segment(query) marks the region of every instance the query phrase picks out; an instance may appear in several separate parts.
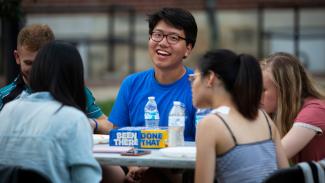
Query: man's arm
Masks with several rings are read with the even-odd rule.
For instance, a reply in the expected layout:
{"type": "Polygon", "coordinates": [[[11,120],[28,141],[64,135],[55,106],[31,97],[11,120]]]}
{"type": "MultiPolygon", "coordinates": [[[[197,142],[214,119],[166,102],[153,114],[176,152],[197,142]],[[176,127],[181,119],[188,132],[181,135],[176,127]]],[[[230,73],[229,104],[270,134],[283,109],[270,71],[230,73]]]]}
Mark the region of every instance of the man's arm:
{"type": "Polygon", "coordinates": [[[95,119],[96,120],[98,124],[97,123],[97,128],[94,132],[94,133],[103,134],[108,134],[110,130],[114,128],[114,126],[112,122],[108,121],[107,116],[104,114],[101,115],[101,116],[95,119]]]}
{"type": "Polygon", "coordinates": [[[112,123],[108,121],[107,117],[96,104],[95,102],[95,98],[93,96],[91,92],[88,88],[85,88],[85,92],[87,101],[87,117],[89,118],[90,124],[94,131],[94,133],[103,134],[108,134],[111,129],[113,128],[113,124],[112,123]]]}

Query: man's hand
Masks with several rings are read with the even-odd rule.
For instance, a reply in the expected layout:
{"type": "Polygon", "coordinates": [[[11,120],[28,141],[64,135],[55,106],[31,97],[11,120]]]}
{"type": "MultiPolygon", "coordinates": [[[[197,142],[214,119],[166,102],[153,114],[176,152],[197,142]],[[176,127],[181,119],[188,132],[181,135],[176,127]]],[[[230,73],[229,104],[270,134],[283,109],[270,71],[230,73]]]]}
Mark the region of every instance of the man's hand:
{"type": "Polygon", "coordinates": [[[103,134],[107,135],[109,132],[109,131],[113,129],[113,122],[112,124],[109,120],[108,122],[107,116],[103,114],[103,115],[97,118],[96,119],[97,123],[98,121],[98,126],[96,131],[93,133],[103,134]]]}

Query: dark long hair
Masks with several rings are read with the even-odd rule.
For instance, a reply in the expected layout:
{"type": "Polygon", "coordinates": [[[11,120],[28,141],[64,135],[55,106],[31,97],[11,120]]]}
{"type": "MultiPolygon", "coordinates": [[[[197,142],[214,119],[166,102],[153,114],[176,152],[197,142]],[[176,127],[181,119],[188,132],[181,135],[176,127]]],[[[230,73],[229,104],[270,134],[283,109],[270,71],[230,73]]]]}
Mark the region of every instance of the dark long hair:
{"type": "Polygon", "coordinates": [[[229,50],[223,49],[219,49],[208,52],[200,58],[197,67],[202,73],[204,77],[211,71],[218,75],[223,82],[226,90],[231,94],[233,100],[237,107],[237,109],[242,115],[248,119],[255,119],[257,116],[263,89],[263,83],[261,70],[260,66],[258,62],[254,57],[247,54],[242,54],[238,55],[233,52],[229,50]]]}
{"type": "Polygon", "coordinates": [[[50,92],[53,97],[64,105],[72,106],[77,108],[85,112],[86,108],[86,98],[84,90],[84,78],[83,65],[81,57],[78,51],[75,47],[68,43],[58,41],[54,41],[47,44],[41,48],[36,57],[31,71],[30,78],[30,86],[33,92],[37,92],[46,91],[50,92]]]}

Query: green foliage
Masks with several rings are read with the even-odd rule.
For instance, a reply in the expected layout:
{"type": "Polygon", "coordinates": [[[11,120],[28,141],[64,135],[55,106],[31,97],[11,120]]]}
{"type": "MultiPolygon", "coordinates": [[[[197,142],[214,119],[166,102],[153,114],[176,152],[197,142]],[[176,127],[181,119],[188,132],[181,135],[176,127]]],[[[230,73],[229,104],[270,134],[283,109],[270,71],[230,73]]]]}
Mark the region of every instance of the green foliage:
{"type": "Polygon", "coordinates": [[[104,114],[108,116],[109,116],[109,115],[111,111],[115,100],[113,99],[111,99],[109,100],[97,102],[96,103],[101,109],[104,114]]]}

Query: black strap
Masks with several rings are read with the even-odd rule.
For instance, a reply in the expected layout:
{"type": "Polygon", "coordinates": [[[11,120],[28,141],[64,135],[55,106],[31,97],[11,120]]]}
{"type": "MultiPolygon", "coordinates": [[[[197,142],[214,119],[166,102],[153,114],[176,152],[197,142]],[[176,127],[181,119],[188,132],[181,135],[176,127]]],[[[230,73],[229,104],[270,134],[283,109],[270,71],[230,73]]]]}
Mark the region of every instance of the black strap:
{"type": "Polygon", "coordinates": [[[236,145],[237,145],[237,141],[232,131],[229,126],[226,122],[218,113],[213,113],[220,118],[227,128],[231,135],[235,144],[236,145]]]}
{"type": "Polygon", "coordinates": [[[261,110],[265,117],[269,128],[270,137],[272,140],[272,131],[271,126],[269,122],[268,118],[264,110],[261,110]]]}

